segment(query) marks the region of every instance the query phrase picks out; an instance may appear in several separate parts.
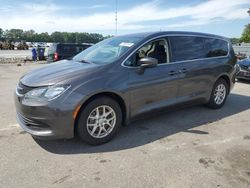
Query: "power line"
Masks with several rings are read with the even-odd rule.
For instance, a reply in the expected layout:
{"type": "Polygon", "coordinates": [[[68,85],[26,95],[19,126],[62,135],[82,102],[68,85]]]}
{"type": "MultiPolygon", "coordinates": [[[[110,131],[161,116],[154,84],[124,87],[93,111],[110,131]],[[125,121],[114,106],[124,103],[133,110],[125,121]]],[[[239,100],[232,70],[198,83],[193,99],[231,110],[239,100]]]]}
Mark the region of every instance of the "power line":
{"type": "Polygon", "coordinates": [[[117,20],[118,22],[117,13],[117,2],[118,4],[117,0],[116,0],[115,5],[115,32],[117,36],[117,20]]]}

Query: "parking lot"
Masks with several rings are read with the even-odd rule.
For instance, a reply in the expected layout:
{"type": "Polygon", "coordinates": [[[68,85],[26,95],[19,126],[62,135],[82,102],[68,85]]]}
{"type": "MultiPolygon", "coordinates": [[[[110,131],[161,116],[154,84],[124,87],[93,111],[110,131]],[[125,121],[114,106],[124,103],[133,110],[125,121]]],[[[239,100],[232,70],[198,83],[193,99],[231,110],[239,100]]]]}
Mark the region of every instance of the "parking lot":
{"type": "Polygon", "coordinates": [[[22,130],[16,122],[13,95],[19,77],[28,71],[45,65],[29,63],[19,67],[15,65],[0,65],[0,146],[1,150],[0,157],[0,187],[7,187],[135,187],[197,187],[201,188],[210,187],[250,187],[250,83],[237,82],[224,107],[218,110],[213,110],[200,106],[182,109],[173,112],[169,111],[159,114],[153,114],[143,119],[135,121],[129,125],[122,128],[117,137],[107,144],[96,146],[89,146],[76,139],[67,140],[47,141],[36,140],[22,130]]]}
{"type": "Polygon", "coordinates": [[[27,57],[31,58],[32,54],[31,56],[31,50],[17,50],[13,51],[9,50],[0,50],[0,58],[14,58],[12,57],[19,58],[27,58],[27,57]]]}

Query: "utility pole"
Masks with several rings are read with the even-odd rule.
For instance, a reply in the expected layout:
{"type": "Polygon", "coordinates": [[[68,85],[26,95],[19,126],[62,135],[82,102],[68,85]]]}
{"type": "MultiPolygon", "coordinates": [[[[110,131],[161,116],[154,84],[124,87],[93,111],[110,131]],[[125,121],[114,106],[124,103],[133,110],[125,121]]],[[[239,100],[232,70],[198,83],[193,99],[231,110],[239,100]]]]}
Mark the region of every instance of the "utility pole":
{"type": "Polygon", "coordinates": [[[117,36],[117,19],[118,21],[117,16],[117,2],[118,4],[117,0],[116,0],[115,5],[115,33],[117,36]]]}
{"type": "Polygon", "coordinates": [[[247,12],[249,15],[250,17],[250,7],[249,10],[247,12]]]}

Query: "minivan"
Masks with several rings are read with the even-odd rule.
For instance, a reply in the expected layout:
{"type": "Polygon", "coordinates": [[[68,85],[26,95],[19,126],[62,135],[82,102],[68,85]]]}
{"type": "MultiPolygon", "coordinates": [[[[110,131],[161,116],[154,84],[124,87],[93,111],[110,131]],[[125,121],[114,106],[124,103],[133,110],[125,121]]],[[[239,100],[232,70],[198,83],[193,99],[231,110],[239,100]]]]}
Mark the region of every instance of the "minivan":
{"type": "Polygon", "coordinates": [[[92,45],[93,44],[84,44],[66,43],[52,43],[49,48],[48,51],[48,56],[47,61],[48,63],[55,62],[61,60],[70,58],[81,52],[92,45]]]}
{"type": "Polygon", "coordinates": [[[71,138],[77,135],[84,141],[90,144],[102,144],[112,139],[122,125],[126,125],[132,120],[142,114],[182,104],[206,104],[209,108],[217,109],[223,106],[235,82],[236,66],[236,58],[229,39],[216,35],[191,32],[170,32],[143,33],[118,36],[104,40],[90,47],[69,60],[65,60],[48,65],[22,76],[16,88],[15,102],[17,113],[17,119],[20,125],[25,131],[38,138],[71,138]]]}

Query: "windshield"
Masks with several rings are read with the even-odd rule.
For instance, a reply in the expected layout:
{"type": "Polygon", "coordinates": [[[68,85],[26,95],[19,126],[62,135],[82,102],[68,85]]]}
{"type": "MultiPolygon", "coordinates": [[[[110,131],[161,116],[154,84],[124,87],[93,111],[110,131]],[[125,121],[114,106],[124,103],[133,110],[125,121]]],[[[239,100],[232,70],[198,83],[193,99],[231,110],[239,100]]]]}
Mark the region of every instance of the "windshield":
{"type": "Polygon", "coordinates": [[[111,63],[115,61],[120,57],[130,48],[143,38],[144,37],[134,37],[122,36],[120,37],[116,37],[107,39],[100,42],[88,48],[74,57],[73,60],[86,62],[98,64],[107,64],[111,63]]]}

